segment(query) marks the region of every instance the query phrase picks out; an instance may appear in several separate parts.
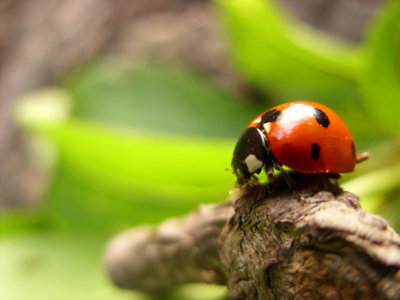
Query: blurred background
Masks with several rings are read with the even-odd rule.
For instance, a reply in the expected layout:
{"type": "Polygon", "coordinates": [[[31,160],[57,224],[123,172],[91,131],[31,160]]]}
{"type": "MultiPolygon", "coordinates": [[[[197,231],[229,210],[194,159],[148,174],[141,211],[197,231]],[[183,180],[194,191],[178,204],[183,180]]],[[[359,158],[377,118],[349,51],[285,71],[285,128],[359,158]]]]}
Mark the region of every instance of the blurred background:
{"type": "MultiPolygon", "coordinates": [[[[0,300],[41,299],[151,299],[145,294],[117,290],[109,281],[101,262],[106,241],[114,234],[132,226],[156,224],[167,218],[186,214],[202,203],[218,202],[227,198],[235,179],[228,169],[236,140],[251,119],[264,110],[283,102],[306,99],[323,103],[334,109],[349,126],[356,139],[359,153],[369,150],[371,158],[357,167],[354,173],[344,175],[340,182],[346,189],[359,195],[363,208],[385,217],[393,227],[400,231],[400,2],[376,0],[280,0],[185,0],[103,0],[39,0],[23,1],[1,0],[0,9],[0,300]]],[[[174,289],[165,299],[225,299],[227,294],[224,287],[193,284],[174,289]]]]}

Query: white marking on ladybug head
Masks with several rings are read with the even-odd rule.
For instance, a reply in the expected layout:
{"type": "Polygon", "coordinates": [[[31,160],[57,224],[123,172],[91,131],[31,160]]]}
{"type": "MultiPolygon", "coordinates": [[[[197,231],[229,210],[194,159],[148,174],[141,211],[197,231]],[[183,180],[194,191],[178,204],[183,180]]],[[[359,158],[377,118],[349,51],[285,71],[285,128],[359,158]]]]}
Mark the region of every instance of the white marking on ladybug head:
{"type": "Polygon", "coordinates": [[[263,126],[266,133],[269,133],[271,125],[271,123],[269,122],[265,123],[264,122],[263,126]]]}
{"type": "Polygon", "coordinates": [[[263,166],[263,162],[258,159],[254,154],[251,154],[246,157],[245,162],[249,172],[252,173],[256,172],[258,170],[263,166]]]}
{"type": "Polygon", "coordinates": [[[258,125],[261,121],[261,117],[258,117],[257,119],[252,122],[253,123],[258,123],[258,125]]]}

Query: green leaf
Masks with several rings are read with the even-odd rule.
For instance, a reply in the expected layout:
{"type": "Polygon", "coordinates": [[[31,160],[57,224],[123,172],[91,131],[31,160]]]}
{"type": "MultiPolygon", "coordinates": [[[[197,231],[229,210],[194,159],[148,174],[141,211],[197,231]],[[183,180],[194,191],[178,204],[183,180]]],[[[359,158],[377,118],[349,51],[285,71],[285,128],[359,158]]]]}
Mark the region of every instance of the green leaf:
{"type": "MultiPolygon", "coordinates": [[[[149,69],[122,71],[110,68],[110,78],[105,67],[102,72],[90,74],[70,84],[77,100],[73,117],[68,120],[69,104],[65,93],[47,91],[26,99],[29,105],[22,106],[17,117],[19,121],[39,142],[48,141],[59,151],[45,150],[52,158],[45,166],[55,165],[51,179],[51,185],[45,196],[43,205],[30,214],[12,213],[1,219],[0,258],[6,258],[7,264],[0,264],[1,275],[7,274],[7,278],[1,281],[7,287],[0,290],[0,297],[6,300],[37,299],[144,299],[144,295],[122,293],[112,288],[101,265],[103,248],[107,240],[113,233],[134,225],[146,223],[157,223],[166,218],[183,214],[197,207],[199,203],[221,201],[228,197],[235,177],[224,168],[229,167],[234,141],[223,136],[238,136],[243,127],[254,115],[246,105],[205,81],[178,71],[169,72],[161,69],[154,71],[149,69]],[[58,111],[55,118],[45,114],[58,111]],[[217,138],[205,138],[206,134],[217,138]],[[44,113],[38,118],[37,111],[44,113]],[[48,97],[54,101],[41,100],[48,97]],[[230,126],[238,128],[231,131],[230,126]]],[[[41,154],[36,159],[44,159],[41,154]]]]}
{"type": "Polygon", "coordinates": [[[74,116],[81,119],[94,120],[101,123],[115,126],[132,128],[144,132],[183,134],[192,136],[215,137],[237,137],[243,128],[262,108],[251,106],[232,94],[228,93],[210,81],[192,72],[172,66],[150,63],[139,67],[119,63],[115,61],[103,61],[87,67],[67,81],[66,88],[72,95],[75,102],[74,116]]]}
{"type": "Polygon", "coordinates": [[[378,199],[382,200],[382,195],[386,194],[390,191],[395,189],[399,187],[400,177],[400,163],[398,163],[393,166],[379,169],[365,174],[353,179],[346,182],[342,185],[343,188],[352,192],[356,194],[363,200],[364,197],[368,199],[374,199],[371,202],[363,201],[363,204],[366,204],[364,208],[370,211],[377,211],[382,202],[376,200],[378,199]]]}
{"type": "Polygon", "coordinates": [[[229,167],[234,144],[233,140],[192,138],[180,136],[153,135],[140,133],[130,130],[123,131],[109,128],[95,124],[71,119],[69,123],[58,126],[40,126],[34,129],[53,141],[60,151],[59,165],[54,175],[53,183],[46,197],[47,210],[59,223],[69,227],[82,227],[82,231],[111,232],[130,225],[144,223],[155,223],[174,215],[181,215],[195,208],[200,203],[221,201],[226,199],[234,181],[232,173],[224,170],[229,167]]]}
{"type": "Polygon", "coordinates": [[[188,300],[186,299],[195,300],[225,300],[229,299],[228,296],[228,292],[226,286],[219,285],[207,284],[193,283],[195,284],[188,284],[182,285],[178,287],[170,293],[166,299],[171,300],[188,300]]]}
{"type": "Polygon", "coordinates": [[[79,234],[60,231],[33,231],[29,232],[9,235],[0,237],[0,300],[68,300],[72,299],[89,300],[113,299],[118,300],[144,300],[148,298],[138,292],[122,292],[113,287],[106,275],[102,262],[103,241],[79,234]]]}
{"type": "Polygon", "coordinates": [[[361,51],[358,47],[350,46],[328,37],[317,31],[307,27],[303,24],[287,18],[278,10],[273,1],[255,0],[217,0],[217,6],[231,42],[231,51],[238,66],[246,78],[257,84],[259,87],[275,94],[277,99],[326,99],[340,101],[347,99],[354,99],[356,95],[355,81],[358,79],[361,65],[361,51]]]}
{"type": "Polygon", "coordinates": [[[147,299],[139,293],[123,293],[113,288],[106,277],[104,268],[101,264],[104,245],[111,234],[131,226],[143,223],[155,223],[174,215],[183,214],[196,207],[201,202],[219,201],[226,198],[234,180],[233,175],[224,168],[229,166],[232,148],[232,140],[192,138],[180,136],[153,135],[140,133],[130,130],[123,131],[73,119],[68,122],[57,124],[42,123],[29,125],[31,132],[51,140],[59,151],[59,161],[42,210],[28,214],[2,219],[2,235],[0,239],[0,273],[1,279],[0,298],[7,300],[31,299],[35,300],[58,299],[147,299]]]}
{"type": "Polygon", "coordinates": [[[367,36],[366,47],[368,49],[365,76],[362,77],[361,83],[365,97],[365,103],[370,112],[370,117],[377,121],[375,126],[384,128],[390,132],[396,134],[400,133],[400,124],[399,120],[400,106],[400,8],[400,1],[388,1],[375,21],[374,21],[371,29],[367,36]]]}

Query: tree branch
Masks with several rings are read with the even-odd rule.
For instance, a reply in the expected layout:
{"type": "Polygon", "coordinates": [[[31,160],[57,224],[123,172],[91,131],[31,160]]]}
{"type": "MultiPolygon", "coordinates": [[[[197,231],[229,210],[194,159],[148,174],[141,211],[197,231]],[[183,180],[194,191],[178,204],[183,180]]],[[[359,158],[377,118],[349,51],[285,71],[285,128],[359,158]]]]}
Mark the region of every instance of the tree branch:
{"type": "Polygon", "coordinates": [[[132,229],[117,236],[110,242],[106,255],[106,264],[112,280],[120,287],[145,291],[157,291],[187,282],[199,282],[227,284],[231,299],[333,299],[398,299],[400,292],[400,238],[386,221],[361,209],[357,195],[343,191],[327,177],[292,173],[299,194],[306,198],[303,202],[298,202],[281,177],[276,177],[270,185],[259,185],[243,188],[226,203],[214,205],[204,205],[184,218],[168,220],[155,228],[132,229]]]}

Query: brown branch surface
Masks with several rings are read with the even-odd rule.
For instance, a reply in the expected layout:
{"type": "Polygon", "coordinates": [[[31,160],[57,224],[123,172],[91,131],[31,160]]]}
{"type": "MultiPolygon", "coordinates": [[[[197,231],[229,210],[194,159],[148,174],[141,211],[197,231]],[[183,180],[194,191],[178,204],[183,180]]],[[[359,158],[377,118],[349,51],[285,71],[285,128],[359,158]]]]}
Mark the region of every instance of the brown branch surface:
{"type": "Polygon", "coordinates": [[[271,185],[258,185],[244,188],[223,204],[202,206],[184,218],[168,220],[156,228],[131,229],[117,236],[110,242],[106,255],[106,264],[112,280],[120,287],[153,292],[189,282],[199,282],[227,284],[231,299],[400,299],[400,238],[386,221],[361,209],[358,197],[351,193],[343,191],[327,177],[293,174],[299,194],[306,198],[301,202],[288,190],[281,177],[277,177],[271,185]]]}

